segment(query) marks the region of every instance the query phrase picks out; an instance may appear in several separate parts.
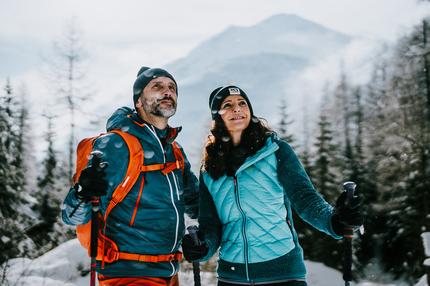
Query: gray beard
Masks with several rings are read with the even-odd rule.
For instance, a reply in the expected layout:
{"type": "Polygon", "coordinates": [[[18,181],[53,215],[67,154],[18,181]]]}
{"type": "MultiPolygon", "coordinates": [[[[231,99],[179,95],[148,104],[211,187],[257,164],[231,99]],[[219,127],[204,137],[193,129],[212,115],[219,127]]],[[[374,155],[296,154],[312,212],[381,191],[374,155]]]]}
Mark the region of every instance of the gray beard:
{"type": "Polygon", "coordinates": [[[146,112],[158,117],[170,118],[172,116],[176,113],[176,106],[172,106],[171,108],[161,108],[159,104],[155,102],[148,104],[146,101],[143,105],[143,107],[146,112]]]}

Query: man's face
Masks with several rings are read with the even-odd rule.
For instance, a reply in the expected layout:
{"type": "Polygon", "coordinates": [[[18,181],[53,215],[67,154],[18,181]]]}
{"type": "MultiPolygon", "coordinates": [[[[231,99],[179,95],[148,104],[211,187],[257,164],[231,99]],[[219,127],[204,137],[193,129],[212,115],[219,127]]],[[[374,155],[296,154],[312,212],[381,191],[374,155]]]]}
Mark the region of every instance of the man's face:
{"type": "Polygon", "coordinates": [[[167,77],[159,77],[150,81],[143,90],[141,95],[136,104],[136,108],[143,108],[144,112],[151,115],[160,117],[169,118],[174,115],[176,111],[177,101],[177,90],[175,82],[171,79],[167,77]]]}

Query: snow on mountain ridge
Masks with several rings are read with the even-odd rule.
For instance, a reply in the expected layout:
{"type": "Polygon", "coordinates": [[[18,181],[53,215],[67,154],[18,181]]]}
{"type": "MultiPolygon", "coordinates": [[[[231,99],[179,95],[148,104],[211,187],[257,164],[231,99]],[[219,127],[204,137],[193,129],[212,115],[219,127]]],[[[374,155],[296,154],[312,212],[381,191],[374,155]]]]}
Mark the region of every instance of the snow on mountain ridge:
{"type": "Polygon", "coordinates": [[[192,50],[186,57],[178,60],[166,65],[166,68],[180,80],[184,80],[188,81],[191,78],[196,78],[196,74],[201,74],[209,70],[214,70],[220,62],[224,62],[236,57],[255,54],[266,53],[276,53],[309,59],[316,59],[326,56],[338,48],[348,43],[351,39],[346,35],[336,32],[310,21],[304,19],[295,15],[285,14],[278,14],[267,19],[253,26],[247,27],[243,27],[233,26],[216,35],[205,41],[192,50]]]}
{"type": "Polygon", "coordinates": [[[312,30],[318,30],[322,33],[326,32],[329,33],[333,33],[338,35],[342,35],[346,38],[349,38],[349,36],[321,25],[321,24],[301,17],[295,14],[275,14],[268,18],[263,20],[256,25],[262,27],[270,27],[277,26],[292,27],[296,30],[300,30],[304,32],[312,30]]]}

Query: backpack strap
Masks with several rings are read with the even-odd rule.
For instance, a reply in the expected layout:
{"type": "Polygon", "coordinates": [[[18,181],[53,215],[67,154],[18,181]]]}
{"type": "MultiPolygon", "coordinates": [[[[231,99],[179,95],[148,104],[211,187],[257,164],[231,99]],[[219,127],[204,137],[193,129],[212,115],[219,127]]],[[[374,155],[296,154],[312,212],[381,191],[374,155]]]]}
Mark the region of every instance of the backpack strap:
{"type": "Polygon", "coordinates": [[[119,203],[123,201],[136,182],[139,176],[141,171],[141,167],[144,162],[144,152],[142,148],[141,144],[138,139],[134,136],[125,132],[118,130],[112,130],[111,133],[114,133],[122,137],[128,148],[129,152],[129,161],[126,173],[126,175],[123,180],[114,191],[111,199],[107,207],[105,213],[104,218],[105,222],[107,218],[112,209],[119,203]]]}
{"type": "Polygon", "coordinates": [[[126,253],[124,252],[119,252],[118,255],[118,259],[125,260],[129,260],[145,262],[150,262],[155,263],[160,262],[181,261],[183,256],[181,252],[174,253],[168,254],[153,255],[139,254],[126,253]]]}
{"type": "Polygon", "coordinates": [[[174,155],[180,168],[183,174],[184,170],[185,164],[185,161],[184,156],[178,143],[176,141],[172,143],[173,151],[174,151],[174,155]]]}
{"type": "MultiPolygon", "coordinates": [[[[120,252],[114,243],[113,243],[113,247],[111,246],[106,249],[104,258],[101,254],[101,249],[99,248],[97,260],[103,260],[108,263],[112,263],[119,260],[125,260],[134,261],[155,263],[162,262],[181,261],[183,257],[183,253],[179,252],[167,254],[152,255],[146,254],[140,254],[134,253],[120,252]]],[[[112,243],[112,241],[106,237],[109,243],[112,243]]]]}
{"type": "Polygon", "coordinates": [[[165,175],[171,172],[176,169],[181,169],[182,173],[184,172],[184,167],[185,165],[184,160],[185,162],[184,157],[179,146],[176,142],[173,142],[172,145],[173,152],[176,160],[175,162],[169,162],[162,164],[142,165],[141,167],[141,171],[144,172],[156,171],[159,170],[165,175]]]}
{"type": "Polygon", "coordinates": [[[167,163],[163,171],[162,169],[163,174],[167,175],[166,174],[176,169],[181,169],[182,173],[184,172],[185,162],[183,154],[180,148],[178,143],[174,142],[173,141],[172,146],[173,151],[176,161],[176,162],[167,163]]]}

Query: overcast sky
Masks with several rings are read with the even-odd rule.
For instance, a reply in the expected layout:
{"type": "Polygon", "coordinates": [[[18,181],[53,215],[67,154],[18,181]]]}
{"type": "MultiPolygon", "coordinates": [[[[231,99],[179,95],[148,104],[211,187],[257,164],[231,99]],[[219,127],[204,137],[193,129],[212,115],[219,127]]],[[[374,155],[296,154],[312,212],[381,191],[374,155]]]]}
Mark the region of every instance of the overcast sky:
{"type": "Polygon", "coordinates": [[[430,15],[430,7],[415,0],[247,0],[120,0],[0,0],[0,85],[4,86],[5,80],[8,76],[15,86],[25,83],[30,94],[28,100],[32,106],[51,100],[52,97],[41,74],[41,55],[49,57],[53,42],[63,33],[66,23],[73,18],[84,35],[82,39],[87,50],[90,65],[88,70],[89,80],[97,91],[97,99],[127,97],[126,104],[131,103],[131,87],[139,66],[162,66],[174,60],[184,56],[198,44],[232,25],[251,26],[266,18],[279,13],[295,14],[345,34],[380,41],[392,42],[405,33],[425,15],[430,15]]]}
{"type": "Polygon", "coordinates": [[[177,58],[182,57],[199,43],[231,25],[250,26],[274,14],[281,13],[293,13],[343,33],[387,40],[392,40],[405,32],[407,28],[416,23],[429,11],[429,6],[420,4],[415,0],[260,0],[168,0],[164,1],[132,0],[115,1],[109,0],[0,0],[0,78],[8,76],[19,78],[37,65],[41,55],[62,32],[67,21],[74,17],[84,36],[84,41],[92,56],[96,56],[105,60],[110,59],[117,64],[133,70],[133,75],[137,67],[143,64],[151,66],[161,66],[177,58]]]}

